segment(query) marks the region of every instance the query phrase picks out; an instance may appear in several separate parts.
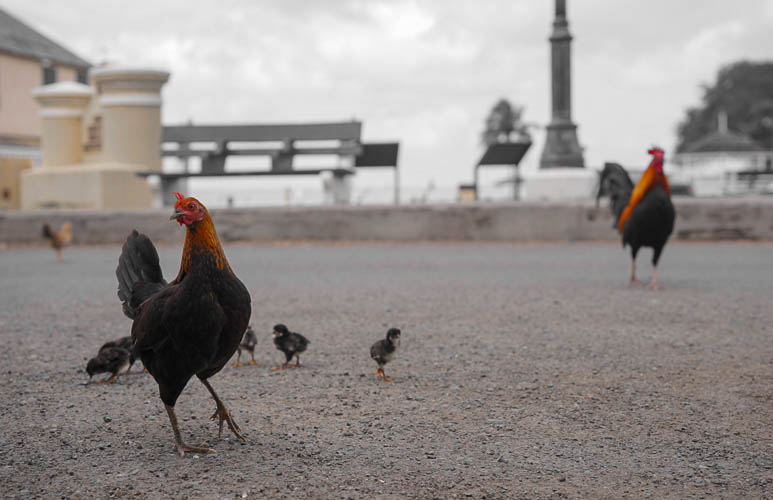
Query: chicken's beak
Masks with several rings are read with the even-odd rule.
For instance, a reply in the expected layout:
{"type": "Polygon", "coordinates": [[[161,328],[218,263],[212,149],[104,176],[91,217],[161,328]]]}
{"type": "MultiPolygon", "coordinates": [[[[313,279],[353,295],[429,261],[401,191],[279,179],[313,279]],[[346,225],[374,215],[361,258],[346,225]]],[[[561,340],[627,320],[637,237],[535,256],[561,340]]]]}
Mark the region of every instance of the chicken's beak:
{"type": "Polygon", "coordinates": [[[186,215],[182,212],[178,210],[174,210],[176,211],[171,215],[169,220],[178,220],[185,216],[186,215]]]}

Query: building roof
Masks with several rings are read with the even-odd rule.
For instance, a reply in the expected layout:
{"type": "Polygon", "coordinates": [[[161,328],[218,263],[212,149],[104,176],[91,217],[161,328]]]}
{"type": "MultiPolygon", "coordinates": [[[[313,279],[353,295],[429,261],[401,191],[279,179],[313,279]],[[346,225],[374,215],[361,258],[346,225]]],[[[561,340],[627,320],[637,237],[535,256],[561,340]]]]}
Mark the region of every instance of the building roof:
{"type": "Polygon", "coordinates": [[[762,151],[763,148],[746,135],[727,130],[728,131],[715,131],[708,134],[688,145],[683,152],[687,153],[724,152],[747,152],[762,151]]]}
{"type": "Polygon", "coordinates": [[[54,63],[87,69],[91,64],[60,45],[54,42],[0,8],[0,51],[24,57],[29,57],[41,60],[47,59],[54,63]]]}

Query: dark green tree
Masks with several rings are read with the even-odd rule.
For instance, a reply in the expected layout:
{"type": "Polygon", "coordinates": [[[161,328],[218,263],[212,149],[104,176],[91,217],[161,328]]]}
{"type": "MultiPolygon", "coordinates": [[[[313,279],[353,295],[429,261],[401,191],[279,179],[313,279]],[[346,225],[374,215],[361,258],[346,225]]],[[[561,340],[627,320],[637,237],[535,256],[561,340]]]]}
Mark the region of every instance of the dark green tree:
{"type": "Polygon", "coordinates": [[[741,61],[721,67],[714,85],[703,85],[703,97],[701,106],[687,109],[685,118],[678,124],[678,151],[684,151],[688,145],[717,129],[717,117],[719,112],[723,110],[727,113],[729,128],[747,135],[764,148],[773,150],[773,62],[755,62],[741,61]]]}
{"type": "Polygon", "coordinates": [[[502,98],[494,105],[485,121],[484,129],[481,135],[481,139],[484,145],[488,145],[500,142],[508,142],[512,140],[531,140],[527,124],[522,121],[523,107],[514,106],[506,99],[502,98]]]}

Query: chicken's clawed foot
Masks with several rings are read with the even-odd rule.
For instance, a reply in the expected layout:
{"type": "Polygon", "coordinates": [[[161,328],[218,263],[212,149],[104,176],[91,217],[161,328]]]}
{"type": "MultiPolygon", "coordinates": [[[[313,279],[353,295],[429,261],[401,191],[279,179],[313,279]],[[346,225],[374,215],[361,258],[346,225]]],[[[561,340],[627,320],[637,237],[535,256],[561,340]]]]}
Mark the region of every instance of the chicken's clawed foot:
{"type": "Polygon", "coordinates": [[[242,363],[241,363],[237,360],[234,364],[233,366],[236,367],[241,367],[242,365],[242,363]]]}
{"type": "Polygon", "coordinates": [[[381,368],[377,368],[377,373],[382,381],[387,382],[393,382],[393,378],[386,376],[385,372],[381,368]]]}
{"type": "Polygon", "coordinates": [[[205,442],[200,444],[199,446],[188,445],[182,442],[176,444],[177,451],[180,457],[183,458],[185,452],[198,453],[202,454],[211,453],[216,453],[216,450],[208,447],[208,443],[205,442]]]}
{"type": "Polygon", "coordinates": [[[219,428],[218,439],[222,438],[223,423],[226,422],[232,433],[241,441],[247,441],[241,433],[240,427],[235,423],[226,407],[219,404],[215,412],[211,417],[210,420],[214,420],[215,418],[219,418],[219,428]]]}
{"type": "Polygon", "coordinates": [[[245,364],[248,365],[258,366],[259,364],[259,363],[253,360],[250,361],[245,364]]]}

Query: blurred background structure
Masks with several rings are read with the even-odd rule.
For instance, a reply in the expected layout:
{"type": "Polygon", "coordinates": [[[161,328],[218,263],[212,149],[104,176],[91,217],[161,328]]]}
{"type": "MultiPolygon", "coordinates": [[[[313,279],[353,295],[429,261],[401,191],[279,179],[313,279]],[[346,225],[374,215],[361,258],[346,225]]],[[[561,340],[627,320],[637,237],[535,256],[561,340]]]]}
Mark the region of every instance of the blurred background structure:
{"type": "Polygon", "coordinates": [[[18,19],[0,9],[0,208],[11,209],[21,209],[21,171],[40,165],[41,121],[38,115],[38,106],[30,91],[38,86],[59,81],[86,82],[90,63],[42,35],[18,19]]]}
{"type": "Polygon", "coordinates": [[[592,6],[560,0],[547,4],[495,1],[484,8],[462,5],[450,11],[436,1],[345,4],[323,2],[302,8],[302,17],[325,22],[298,23],[294,5],[265,2],[229,5],[230,16],[212,18],[221,5],[205,2],[194,10],[171,4],[158,6],[160,16],[174,20],[161,32],[150,32],[145,17],[130,12],[118,22],[105,23],[110,6],[71,2],[63,12],[50,0],[32,3],[8,0],[0,14],[0,208],[135,208],[158,205],[170,178],[188,172],[187,189],[214,208],[277,205],[392,204],[398,187],[400,203],[590,199],[597,172],[606,161],[618,161],[636,178],[646,165],[646,150],[652,143],[666,148],[666,170],[678,192],[702,196],[738,196],[773,193],[773,105],[772,48],[761,42],[773,17],[770,3],[754,0],[731,12],[723,2],[706,2],[699,20],[690,7],[657,0],[654,5],[626,7],[606,0],[592,6]],[[396,183],[396,170],[356,169],[342,177],[333,169],[351,165],[354,156],[324,164],[309,154],[293,155],[293,170],[326,170],[318,175],[245,175],[251,170],[280,171],[271,155],[289,145],[280,138],[266,155],[227,154],[221,158],[223,175],[205,177],[203,153],[185,157],[161,149],[165,127],[255,124],[317,124],[348,122],[362,123],[360,142],[400,141],[400,174],[396,183]],[[490,146],[514,151],[529,143],[520,156],[487,155],[490,146]],[[107,198],[108,185],[118,180],[125,187],[107,198]],[[69,182],[80,190],[77,196],[65,194],[69,182]],[[656,40],[649,36],[654,25],[663,35],[656,40]],[[155,175],[133,180],[131,172],[155,175]],[[174,74],[174,80],[164,85],[164,73],[174,74]],[[315,27],[299,35],[304,23],[315,27]]]}

